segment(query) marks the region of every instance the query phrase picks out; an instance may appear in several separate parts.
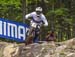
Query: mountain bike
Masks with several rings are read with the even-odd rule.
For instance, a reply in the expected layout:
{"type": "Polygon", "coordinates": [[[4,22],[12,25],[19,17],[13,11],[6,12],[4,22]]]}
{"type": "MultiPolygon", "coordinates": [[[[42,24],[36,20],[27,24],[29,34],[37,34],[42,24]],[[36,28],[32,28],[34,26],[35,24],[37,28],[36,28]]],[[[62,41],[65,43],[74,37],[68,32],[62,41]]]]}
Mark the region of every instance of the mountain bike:
{"type": "Polygon", "coordinates": [[[27,37],[25,43],[27,45],[33,43],[38,43],[40,36],[40,31],[41,33],[40,26],[41,25],[37,25],[36,28],[32,28],[31,26],[32,30],[31,33],[29,29],[29,32],[28,30],[26,35],[27,37]]]}

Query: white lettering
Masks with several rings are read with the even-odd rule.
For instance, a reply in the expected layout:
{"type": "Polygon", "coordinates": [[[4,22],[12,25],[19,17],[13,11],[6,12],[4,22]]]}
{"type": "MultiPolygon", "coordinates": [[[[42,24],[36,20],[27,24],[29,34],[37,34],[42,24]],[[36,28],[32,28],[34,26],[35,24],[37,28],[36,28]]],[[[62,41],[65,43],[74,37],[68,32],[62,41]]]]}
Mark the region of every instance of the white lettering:
{"type": "Polygon", "coordinates": [[[0,33],[2,36],[2,21],[0,21],[0,33]]]}
{"type": "Polygon", "coordinates": [[[4,20],[0,20],[0,35],[3,35],[0,37],[12,38],[10,39],[14,38],[14,40],[19,39],[19,40],[22,39],[20,40],[25,40],[26,36],[26,32],[30,29],[26,27],[21,24],[21,25],[16,23],[15,25],[13,22],[6,21],[4,20]],[[17,39],[15,39],[15,38],[16,38],[17,39]]]}
{"type": "Polygon", "coordinates": [[[8,36],[9,36],[17,38],[17,26],[14,24],[8,23],[8,36]],[[10,33],[11,31],[11,35],[10,33]]]}
{"type": "Polygon", "coordinates": [[[18,28],[18,37],[20,40],[22,36],[23,40],[25,40],[25,27],[21,26],[20,26],[18,28]]]}
{"type": "Polygon", "coordinates": [[[6,35],[6,22],[4,22],[4,35],[6,35]]]}

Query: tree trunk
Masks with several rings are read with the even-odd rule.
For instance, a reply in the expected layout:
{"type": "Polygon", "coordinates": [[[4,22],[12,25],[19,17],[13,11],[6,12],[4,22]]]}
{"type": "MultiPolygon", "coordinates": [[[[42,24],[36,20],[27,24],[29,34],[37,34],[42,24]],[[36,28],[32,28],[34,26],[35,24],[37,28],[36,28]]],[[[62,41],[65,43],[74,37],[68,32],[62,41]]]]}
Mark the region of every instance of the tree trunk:
{"type": "Polygon", "coordinates": [[[73,18],[72,22],[73,26],[73,27],[72,30],[73,28],[72,34],[73,32],[73,37],[75,37],[75,0],[71,0],[71,11],[70,12],[72,13],[70,13],[73,18]]]}
{"type": "Polygon", "coordinates": [[[21,0],[22,6],[22,13],[23,17],[22,20],[23,18],[23,23],[25,23],[25,19],[26,11],[26,0],[21,0]]]}

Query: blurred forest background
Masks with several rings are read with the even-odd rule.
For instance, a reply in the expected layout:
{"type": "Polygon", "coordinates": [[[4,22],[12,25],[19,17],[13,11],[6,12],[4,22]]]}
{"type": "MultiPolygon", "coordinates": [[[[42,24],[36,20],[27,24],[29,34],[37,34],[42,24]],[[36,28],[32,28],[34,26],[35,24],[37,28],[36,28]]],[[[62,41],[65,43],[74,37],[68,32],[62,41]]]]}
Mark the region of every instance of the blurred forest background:
{"type": "MultiPolygon", "coordinates": [[[[43,12],[46,16],[47,19],[49,23],[49,26],[45,28],[46,27],[42,28],[44,30],[44,34],[42,31],[42,35],[46,35],[47,32],[51,30],[55,31],[57,37],[57,41],[62,41],[75,37],[75,0],[0,0],[0,18],[4,18],[19,22],[26,23],[25,18],[24,20],[24,16],[28,13],[33,12],[31,11],[35,11],[35,9],[37,6],[41,6],[43,8],[43,12]]],[[[41,35],[41,38],[44,38],[44,36],[42,37],[41,35]]]]}

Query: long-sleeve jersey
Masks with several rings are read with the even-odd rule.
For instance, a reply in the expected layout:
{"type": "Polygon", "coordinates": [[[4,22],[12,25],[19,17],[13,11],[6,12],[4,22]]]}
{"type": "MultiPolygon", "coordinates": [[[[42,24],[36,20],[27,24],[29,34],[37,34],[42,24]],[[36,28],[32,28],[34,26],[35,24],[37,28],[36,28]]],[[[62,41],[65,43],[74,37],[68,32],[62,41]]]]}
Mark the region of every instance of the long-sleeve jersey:
{"type": "Polygon", "coordinates": [[[25,19],[29,19],[27,18],[32,17],[31,21],[37,23],[44,22],[44,26],[48,26],[48,22],[45,16],[43,16],[45,15],[41,13],[39,17],[38,17],[36,12],[34,12],[27,14],[25,17],[25,19]]]}

